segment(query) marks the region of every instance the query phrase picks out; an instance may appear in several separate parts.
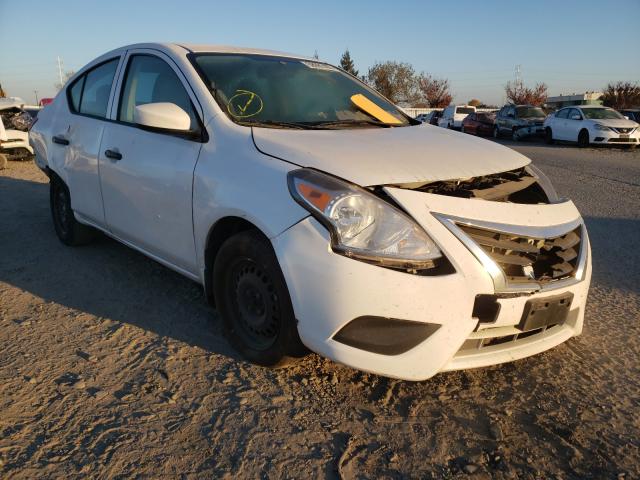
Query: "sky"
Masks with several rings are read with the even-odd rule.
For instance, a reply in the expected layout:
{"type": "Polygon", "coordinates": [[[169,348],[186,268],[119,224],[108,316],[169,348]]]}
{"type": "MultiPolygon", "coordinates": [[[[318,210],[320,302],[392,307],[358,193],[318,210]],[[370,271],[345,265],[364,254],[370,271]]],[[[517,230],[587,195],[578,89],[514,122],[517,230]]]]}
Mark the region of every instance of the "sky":
{"type": "Polygon", "coordinates": [[[313,1],[245,1],[183,0],[179,1],[119,0],[0,0],[0,83],[9,96],[18,96],[29,102],[35,101],[35,89],[39,98],[55,95],[58,76],[57,57],[61,58],[63,71],[77,70],[96,57],[114,48],[137,42],[155,41],[220,44],[271,49],[312,56],[316,50],[321,60],[336,64],[347,47],[361,75],[377,61],[393,60],[411,63],[416,71],[449,79],[455,102],[462,103],[475,97],[488,104],[504,103],[504,84],[514,78],[517,64],[526,86],[545,81],[549,95],[578,93],[602,89],[609,81],[640,81],[640,32],[638,28],[640,0],[617,0],[609,2],[587,0],[485,1],[379,1],[331,0],[313,1]]]}

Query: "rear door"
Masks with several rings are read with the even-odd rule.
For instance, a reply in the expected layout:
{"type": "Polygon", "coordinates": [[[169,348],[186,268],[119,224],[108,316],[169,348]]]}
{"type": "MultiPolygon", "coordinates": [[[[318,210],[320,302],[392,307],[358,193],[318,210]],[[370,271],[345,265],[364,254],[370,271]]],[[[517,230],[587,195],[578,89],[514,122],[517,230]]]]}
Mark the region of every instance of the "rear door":
{"type": "Polygon", "coordinates": [[[185,78],[169,57],[155,50],[134,50],[128,52],[125,69],[119,84],[119,101],[110,112],[113,120],[105,130],[100,156],[101,180],[106,221],[111,232],[120,238],[185,272],[197,275],[192,216],[192,186],[194,170],[202,144],[202,139],[186,135],[145,130],[134,124],[134,110],[137,105],[162,102],[175,103],[191,116],[191,128],[203,130],[199,105],[185,78]]]}
{"type": "Polygon", "coordinates": [[[570,110],[569,107],[556,112],[552,127],[553,137],[554,139],[563,140],[568,140],[568,127],[567,123],[568,121],[567,116],[570,110]]]}
{"type": "Polygon", "coordinates": [[[121,57],[115,57],[97,65],[78,78],[67,89],[68,113],[62,113],[65,109],[60,109],[52,128],[52,154],[63,156],[62,172],[70,191],[73,210],[95,224],[104,226],[104,214],[101,195],[98,166],[98,157],[104,129],[107,125],[107,112],[111,102],[114,81],[121,57]]]}

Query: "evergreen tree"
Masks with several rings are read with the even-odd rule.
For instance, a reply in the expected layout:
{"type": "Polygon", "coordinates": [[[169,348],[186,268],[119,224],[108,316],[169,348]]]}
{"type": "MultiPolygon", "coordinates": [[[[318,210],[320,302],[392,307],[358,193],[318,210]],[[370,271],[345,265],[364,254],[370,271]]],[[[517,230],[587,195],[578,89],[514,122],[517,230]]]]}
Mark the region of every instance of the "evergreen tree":
{"type": "Polygon", "coordinates": [[[358,75],[358,70],[355,69],[355,65],[350,55],[348,48],[343,54],[340,60],[340,65],[342,69],[351,74],[357,77],[358,75]]]}

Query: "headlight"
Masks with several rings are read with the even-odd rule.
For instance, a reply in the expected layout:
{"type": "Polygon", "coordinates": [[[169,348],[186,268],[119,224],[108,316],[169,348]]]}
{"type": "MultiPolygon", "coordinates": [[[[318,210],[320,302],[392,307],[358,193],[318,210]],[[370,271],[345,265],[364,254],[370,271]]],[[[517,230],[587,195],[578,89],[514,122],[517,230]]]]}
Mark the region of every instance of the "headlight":
{"type": "Polygon", "coordinates": [[[407,215],[366,190],[357,186],[310,169],[299,169],[289,173],[288,178],[289,189],[294,199],[330,230],[333,250],[344,255],[379,265],[410,270],[424,270],[435,266],[434,261],[442,256],[441,251],[429,236],[407,215]]]}
{"type": "Polygon", "coordinates": [[[604,125],[598,123],[594,123],[594,128],[597,130],[603,131],[607,131],[611,130],[611,128],[604,125]]]}

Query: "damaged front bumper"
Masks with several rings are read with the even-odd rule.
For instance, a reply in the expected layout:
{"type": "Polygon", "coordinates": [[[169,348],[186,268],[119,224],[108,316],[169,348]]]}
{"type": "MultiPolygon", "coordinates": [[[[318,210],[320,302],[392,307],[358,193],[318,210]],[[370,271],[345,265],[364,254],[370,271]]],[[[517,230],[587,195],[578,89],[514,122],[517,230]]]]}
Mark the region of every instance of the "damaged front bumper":
{"type": "Polygon", "coordinates": [[[347,258],[332,252],[328,231],[312,217],[303,220],[272,240],[290,292],[301,338],[310,349],[335,361],[369,372],[409,380],[424,380],[441,371],[485,366],[518,359],[544,351],[581,332],[591,272],[588,240],[585,234],[581,240],[580,257],[575,261],[576,271],[572,277],[542,286],[533,280],[524,288],[507,288],[495,280],[500,276],[450,229],[444,219],[467,219],[471,222],[514,226],[543,231],[580,226],[583,220],[571,201],[544,205],[531,205],[458,198],[396,188],[385,188],[387,192],[429,233],[453,266],[453,270],[434,275],[419,275],[383,268],[347,258]],[[570,308],[560,324],[549,323],[528,333],[518,329],[529,301],[556,297],[560,294],[572,295],[570,308]],[[499,307],[491,321],[483,321],[477,316],[477,298],[492,295],[499,307]],[[357,320],[362,325],[360,336],[371,341],[357,344],[357,328],[345,328],[357,320]],[[352,342],[346,341],[339,334],[350,330],[352,342]],[[418,343],[408,341],[407,336],[423,335],[418,343]],[[402,324],[416,333],[402,336],[402,324]],[[374,342],[386,342],[381,350],[374,342]],[[423,329],[417,329],[415,323],[425,324],[423,329]],[[406,346],[398,349],[395,342],[406,346]]]}

